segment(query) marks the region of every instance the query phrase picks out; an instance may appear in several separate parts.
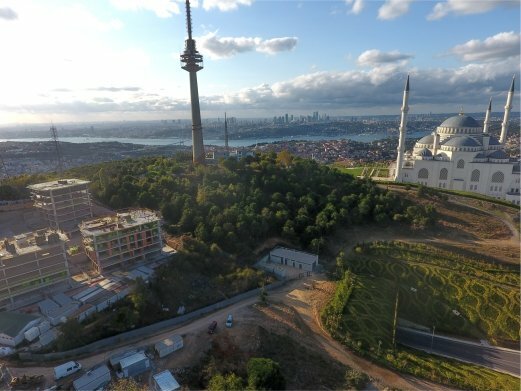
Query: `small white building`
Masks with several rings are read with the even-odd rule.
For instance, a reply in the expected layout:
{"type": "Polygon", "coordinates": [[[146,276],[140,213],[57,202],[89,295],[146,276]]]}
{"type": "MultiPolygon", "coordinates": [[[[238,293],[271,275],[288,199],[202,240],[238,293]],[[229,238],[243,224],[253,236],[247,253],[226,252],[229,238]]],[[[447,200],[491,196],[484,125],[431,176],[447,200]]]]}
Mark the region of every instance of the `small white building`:
{"type": "Polygon", "coordinates": [[[268,261],[272,263],[288,266],[306,271],[315,271],[318,265],[318,255],[313,254],[297,250],[281,247],[277,247],[270,251],[268,261]]]}
{"type": "Polygon", "coordinates": [[[162,358],[166,356],[179,349],[183,348],[183,339],[181,335],[172,335],[171,337],[163,339],[155,344],[155,349],[159,357],[162,358]]]}
{"type": "Polygon", "coordinates": [[[25,332],[40,323],[41,317],[22,313],[3,311],[5,312],[0,312],[0,344],[7,346],[14,347],[22,342],[25,337],[25,332]]]}
{"type": "Polygon", "coordinates": [[[169,370],[164,371],[159,373],[153,376],[154,382],[154,391],[174,391],[180,389],[181,387],[169,370]]]}

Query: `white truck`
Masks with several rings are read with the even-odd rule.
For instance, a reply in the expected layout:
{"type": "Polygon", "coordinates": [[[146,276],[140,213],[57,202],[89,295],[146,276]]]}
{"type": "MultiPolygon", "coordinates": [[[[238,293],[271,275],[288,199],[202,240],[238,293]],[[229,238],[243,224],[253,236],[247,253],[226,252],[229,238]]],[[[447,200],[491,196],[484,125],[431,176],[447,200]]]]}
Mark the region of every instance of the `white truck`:
{"type": "Polygon", "coordinates": [[[81,364],[75,361],[70,361],[68,362],[60,365],[54,368],[54,379],[57,380],[70,375],[77,372],[82,369],[82,368],[81,364]]]}

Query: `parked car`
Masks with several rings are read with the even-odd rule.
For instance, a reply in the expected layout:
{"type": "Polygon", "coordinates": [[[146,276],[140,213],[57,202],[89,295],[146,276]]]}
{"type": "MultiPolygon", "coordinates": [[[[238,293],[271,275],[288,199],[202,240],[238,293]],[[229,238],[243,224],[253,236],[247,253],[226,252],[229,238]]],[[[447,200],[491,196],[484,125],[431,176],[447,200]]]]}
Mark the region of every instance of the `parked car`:
{"type": "Polygon", "coordinates": [[[228,314],[226,322],[226,324],[225,324],[227,328],[231,328],[233,325],[233,318],[232,314],[228,314]]]}
{"type": "Polygon", "coordinates": [[[208,333],[210,334],[213,334],[215,331],[217,326],[217,322],[215,320],[209,325],[208,329],[208,333]]]}
{"type": "Polygon", "coordinates": [[[54,379],[57,380],[70,375],[77,372],[82,369],[82,368],[81,364],[75,361],[70,361],[66,363],[65,363],[54,368],[54,379]]]}

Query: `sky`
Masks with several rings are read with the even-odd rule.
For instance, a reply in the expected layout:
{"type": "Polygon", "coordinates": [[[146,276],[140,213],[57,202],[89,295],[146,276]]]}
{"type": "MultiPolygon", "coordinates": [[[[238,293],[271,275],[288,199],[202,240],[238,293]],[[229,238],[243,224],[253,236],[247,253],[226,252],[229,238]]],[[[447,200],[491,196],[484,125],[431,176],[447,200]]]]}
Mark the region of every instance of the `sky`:
{"type": "MultiPolygon", "coordinates": [[[[193,35],[199,51],[204,56],[204,69],[197,72],[202,118],[223,117],[224,113],[241,118],[273,117],[286,114],[307,115],[315,111],[330,115],[362,115],[399,114],[405,78],[411,77],[410,113],[427,113],[484,112],[491,97],[494,111],[502,111],[513,75],[520,79],[520,0],[449,0],[445,1],[393,0],[286,1],[242,0],[192,0],[193,35]]],[[[180,68],[179,54],[183,51],[186,37],[185,0],[0,0],[0,124],[44,123],[172,119],[190,118],[189,74],[180,68]]],[[[513,110],[519,111],[519,95],[516,91],[513,110]]]]}

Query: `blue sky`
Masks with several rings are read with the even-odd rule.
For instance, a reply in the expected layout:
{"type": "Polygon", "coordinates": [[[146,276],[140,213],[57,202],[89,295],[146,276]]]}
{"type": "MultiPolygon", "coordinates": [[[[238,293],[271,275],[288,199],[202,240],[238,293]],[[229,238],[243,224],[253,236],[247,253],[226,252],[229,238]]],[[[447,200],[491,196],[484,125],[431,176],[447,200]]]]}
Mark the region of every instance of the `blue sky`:
{"type": "MultiPolygon", "coordinates": [[[[286,113],[307,114],[313,111],[335,115],[398,114],[405,76],[411,74],[411,113],[456,112],[462,105],[467,112],[485,110],[489,97],[493,97],[494,110],[502,110],[512,75],[520,72],[520,1],[483,0],[416,1],[412,0],[276,1],[234,0],[192,0],[193,34],[206,65],[198,74],[203,118],[222,116],[224,110],[237,117],[270,117],[286,113]]],[[[183,51],[186,34],[184,2],[172,0],[97,0],[85,1],[63,0],[0,0],[0,34],[3,54],[0,75],[0,123],[168,119],[189,117],[189,95],[188,74],[180,68],[179,53],[183,51]]],[[[514,109],[518,109],[519,101],[517,92],[514,109]]]]}

